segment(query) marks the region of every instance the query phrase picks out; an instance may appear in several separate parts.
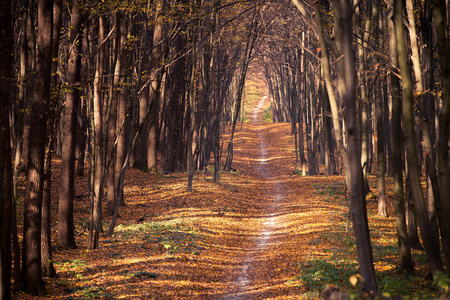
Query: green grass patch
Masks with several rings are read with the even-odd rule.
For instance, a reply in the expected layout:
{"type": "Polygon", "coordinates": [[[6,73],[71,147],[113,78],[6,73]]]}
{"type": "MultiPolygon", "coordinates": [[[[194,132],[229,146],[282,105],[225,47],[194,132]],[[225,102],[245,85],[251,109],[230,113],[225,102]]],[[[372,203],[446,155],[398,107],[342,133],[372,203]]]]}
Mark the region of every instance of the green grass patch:
{"type": "Polygon", "coordinates": [[[273,118],[271,110],[271,106],[269,105],[264,111],[263,118],[263,122],[268,123],[272,122],[273,120],[273,118]]]}
{"type": "Polygon", "coordinates": [[[198,255],[203,248],[200,244],[200,239],[199,234],[188,225],[182,222],[164,221],[166,222],[150,222],[138,224],[122,225],[118,225],[115,232],[122,238],[130,240],[135,240],[138,248],[147,248],[155,244],[159,250],[171,255],[182,253],[193,254],[198,255]]]}
{"type": "Polygon", "coordinates": [[[318,193],[322,195],[327,196],[327,199],[331,198],[332,200],[341,199],[345,199],[346,187],[346,186],[345,182],[329,182],[331,183],[321,184],[313,184],[313,187],[316,189],[318,193]]]}
{"type": "MultiPolygon", "coordinates": [[[[292,265],[299,270],[298,276],[290,280],[289,284],[294,284],[306,288],[307,292],[312,295],[319,294],[329,284],[338,286],[342,292],[355,296],[359,294],[360,282],[353,286],[349,280],[359,273],[359,268],[357,257],[356,241],[352,230],[345,232],[345,220],[335,225],[335,230],[329,230],[317,235],[310,243],[312,249],[317,249],[303,262],[292,265]]],[[[399,257],[396,235],[388,230],[387,224],[390,220],[376,216],[376,209],[369,209],[369,225],[371,233],[375,272],[379,293],[387,297],[399,297],[403,299],[438,299],[439,295],[435,286],[439,284],[450,291],[450,280],[446,275],[434,282],[426,277],[427,264],[425,252],[421,251],[414,251],[413,256],[416,263],[416,272],[410,272],[400,270],[398,265],[399,257]]],[[[332,199],[344,198],[345,186],[343,182],[315,184],[315,188],[318,193],[332,199]]],[[[341,206],[346,205],[342,200],[341,206]]]]}

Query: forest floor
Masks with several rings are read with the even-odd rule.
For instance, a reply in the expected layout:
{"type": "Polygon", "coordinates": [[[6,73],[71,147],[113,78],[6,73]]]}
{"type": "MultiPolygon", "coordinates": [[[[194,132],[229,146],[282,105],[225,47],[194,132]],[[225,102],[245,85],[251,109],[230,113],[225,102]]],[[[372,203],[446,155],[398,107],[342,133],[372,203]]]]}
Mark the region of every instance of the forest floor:
{"type": "MultiPolygon", "coordinates": [[[[290,134],[290,124],[262,123],[262,114],[266,104],[264,99],[248,113],[249,122],[238,124],[235,137],[233,172],[221,172],[220,184],[213,183],[213,168],[194,174],[194,192],[187,192],[187,173],[149,174],[137,169],[128,168],[125,182],[125,207],[121,207],[118,224],[112,237],[101,236],[99,250],[86,251],[87,231],[90,205],[86,178],[78,178],[75,208],[76,241],[79,248],[72,250],[54,248],[54,263],[58,274],[57,278],[46,278],[49,299],[316,299],[327,282],[339,286],[345,291],[356,293],[359,285],[353,287],[349,281],[350,276],[357,274],[356,247],[352,233],[345,230],[348,211],[345,199],[344,176],[299,176],[294,169],[294,136],[290,134]]],[[[418,267],[415,274],[407,274],[397,270],[397,253],[394,218],[376,217],[376,177],[371,174],[370,185],[375,195],[367,201],[378,284],[381,292],[422,297],[434,296],[431,282],[426,280],[426,264],[423,252],[413,252],[418,267]]],[[[59,170],[54,170],[53,191],[55,197],[53,208],[56,216],[59,170]]],[[[388,213],[393,216],[392,190],[388,179],[388,213]]],[[[42,299],[15,292],[12,299],[42,299]]],[[[227,127],[222,141],[228,141],[230,131],[227,127]]],[[[105,217],[103,226],[106,232],[110,218],[105,217]]]]}

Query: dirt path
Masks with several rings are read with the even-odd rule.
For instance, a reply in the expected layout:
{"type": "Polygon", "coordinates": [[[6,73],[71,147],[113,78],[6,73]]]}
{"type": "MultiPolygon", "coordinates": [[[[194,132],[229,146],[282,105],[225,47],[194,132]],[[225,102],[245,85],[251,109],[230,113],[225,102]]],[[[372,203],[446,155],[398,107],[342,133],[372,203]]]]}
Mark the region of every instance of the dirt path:
{"type": "MultiPolygon", "coordinates": [[[[245,129],[250,132],[252,139],[234,150],[249,154],[247,163],[238,161],[235,167],[251,175],[259,184],[257,189],[263,193],[253,199],[259,203],[259,215],[247,221],[259,225],[252,227],[247,227],[243,221],[244,235],[251,240],[244,244],[242,251],[243,257],[239,258],[242,264],[235,269],[231,281],[235,287],[231,293],[221,299],[258,299],[282,296],[295,295],[298,291],[286,284],[289,280],[286,275],[307,253],[308,240],[294,233],[296,228],[290,226],[291,218],[301,210],[305,213],[309,210],[306,206],[302,208],[292,205],[291,197],[296,193],[290,189],[288,176],[290,169],[286,166],[278,148],[277,139],[282,138],[280,130],[285,131],[290,129],[286,123],[282,127],[262,122],[264,109],[268,103],[265,96],[248,116],[251,121],[245,129]],[[294,246],[297,253],[286,253],[286,249],[294,246]]],[[[304,185],[305,195],[310,194],[305,189],[311,189],[311,185],[304,185]]],[[[295,226],[302,226],[297,219],[295,226]]]]}
{"type": "Polygon", "coordinates": [[[257,154],[251,168],[246,171],[256,178],[264,183],[264,188],[270,192],[264,198],[258,200],[265,203],[264,214],[260,219],[261,226],[253,233],[254,237],[254,241],[250,243],[255,248],[245,249],[247,253],[243,259],[243,263],[237,279],[235,283],[236,287],[234,292],[223,298],[224,300],[239,299],[250,299],[255,296],[253,284],[254,278],[261,277],[269,278],[274,277],[273,274],[264,274],[268,270],[265,266],[265,257],[276,249],[278,243],[273,235],[280,227],[279,218],[275,213],[278,209],[279,203],[284,197],[283,188],[282,183],[277,182],[274,173],[274,165],[270,162],[271,158],[266,148],[267,139],[265,127],[262,121],[264,108],[267,104],[267,97],[263,97],[258,104],[249,115],[251,122],[251,130],[256,132],[257,139],[252,142],[257,145],[257,154]]]}

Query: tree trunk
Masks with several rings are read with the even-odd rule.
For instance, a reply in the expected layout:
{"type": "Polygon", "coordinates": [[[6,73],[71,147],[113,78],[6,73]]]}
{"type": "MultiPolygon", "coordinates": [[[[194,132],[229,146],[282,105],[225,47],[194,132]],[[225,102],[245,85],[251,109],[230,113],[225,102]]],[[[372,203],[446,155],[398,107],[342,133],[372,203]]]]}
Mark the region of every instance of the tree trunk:
{"type": "MultiPolygon", "coordinates": [[[[438,164],[441,200],[442,217],[440,221],[444,224],[443,241],[447,263],[450,263],[450,218],[447,217],[450,213],[450,201],[448,195],[450,195],[450,183],[449,160],[448,156],[449,150],[449,146],[450,131],[449,127],[450,121],[450,52],[448,38],[448,25],[449,21],[446,17],[444,9],[446,7],[444,1],[440,0],[434,0],[431,5],[432,9],[433,22],[435,26],[437,41],[437,47],[441,72],[442,88],[442,108],[439,117],[439,130],[438,153],[438,164]]],[[[449,15],[447,10],[447,16],[449,15]]]]}
{"type": "Polygon", "coordinates": [[[120,205],[124,205],[125,203],[123,195],[123,190],[118,187],[123,186],[120,177],[127,153],[128,135],[128,129],[127,122],[129,118],[127,115],[127,106],[129,93],[128,91],[127,80],[128,56],[127,41],[129,33],[130,23],[129,11],[123,11],[120,20],[120,26],[119,57],[115,68],[115,74],[114,91],[113,96],[118,100],[117,121],[117,143],[115,167],[115,183],[116,195],[120,193],[121,197],[120,205]]]}
{"type": "Polygon", "coordinates": [[[23,0],[26,4],[24,8],[26,16],[24,20],[26,23],[26,28],[24,28],[24,32],[26,32],[25,39],[26,39],[24,47],[27,54],[25,57],[26,71],[27,74],[26,79],[26,100],[24,104],[24,119],[22,151],[23,166],[27,166],[29,142],[30,136],[30,127],[29,120],[31,100],[32,96],[33,96],[35,83],[34,81],[35,77],[36,59],[36,47],[35,24],[33,9],[35,1],[31,0],[23,0]]]}
{"type": "MultiPolygon", "coordinates": [[[[373,261],[373,257],[365,205],[363,173],[361,167],[361,153],[356,114],[356,91],[355,87],[356,73],[352,43],[352,19],[350,3],[343,0],[341,1],[333,1],[335,17],[337,48],[332,44],[327,44],[333,47],[332,51],[338,56],[337,47],[342,52],[343,58],[338,62],[339,76],[338,90],[341,96],[342,107],[345,112],[346,135],[347,139],[348,149],[344,148],[340,127],[338,108],[331,79],[330,64],[328,58],[326,39],[322,27],[321,13],[318,4],[315,5],[316,18],[315,23],[321,47],[321,58],[333,119],[336,140],[339,147],[344,164],[348,189],[350,193],[350,200],[354,233],[357,243],[357,252],[361,275],[364,279],[361,290],[372,295],[377,295],[377,289],[373,261]]],[[[297,1],[293,0],[300,11],[304,10],[297,1]]]]}
{"type": "MultiPolygon", "coordinates": [[[[387,101],[387,96],[383,94],[381,81],[383,77],[376,76],[374,84],[374,95],[376,103],[376,120],[377,142],[377,164],[378,208],[378,215],[384,217],[388,217],[386,198],[386,184],[385,180],[386,166],[385,139],[385,126],[384,117],[387,112],[384,111],[385,105],[385,101],[387,101]]],[[[372,3],[373,29],[374,35],[377,40],[381,41],[381,32],[382,28],[381,21],[381,8],[378,0],[372,3]]],[[[375,57],[374,62],[377,67],[379,66],[379,61],[378,57],[375,57]]],[[[377,70],[379,75],[382,70],[377,70]]]]}
{"type": "Polygon", "coordinates": [[[373,257],[367,218],[365,199],[364,179],[361,167],[361,153],[356,112],[356,91],[355,86],[356,78],[355,59],[352,46],[352,9],[349,2],[344,0],[334,1],[335,12],[336,32],[338,46],[341,50],[343,55],[343,76],[340,83],[343,94],[341,94],[345,113],[345,130],[347,138],[348,150],[348,163],[345,167],[346,171],[350,180],[347,184],[350,192],[350,200],[352,211],[352,217],[354,233],[356,238],[358,259],[359,262],[361,275],[364,279],[361,290],[372,295],[377,295],[377,288],[375,274],[373,264],[373,257]]]}
{"type": "Polygon", "coordinates": [[[164,24],[162,11],[165,5],[165,0],[157,0],[155,3],[155,24],[153,36],[152,63],[151,78],[152,82],[149,88],[149,97],[150,101],[155,101],[149,121],[149,133],[147,143],[147,169],[152,172],[157,172],[157,146],[159,137],[158,134],[158,127],[159,121],[158,121],[160,97],[160,91],[162,76],[162,71],[160,70],[162,63],[162,48],[164,24]]]}
{"type": "Polygon", "coordinates": [[[413,91],[411,77],[411,73],[408,60],[402,21],[403,18],[402,11],[404,7],[402,0],[394,0],[394,23],[397,48],[400,69],[402,78],[403,98],[402,116],[403,118],[404,132],[406,140],[405,144],[407,156],[409,186],[410,186],[423,242],[431,274],[434,276],[443,270],[439,248],[439,241],[435,240],[431,232],[431,226],[424,200],[420,179],[419,167],[417,159],[417,150],[415,142],[415,125],[413,109],[413,91]]]}
{"type": "Polygon", "coordinates": [[[65,116],[63,132],[63,136],[61,170],[61,180],[59,201],[58,222],[58,240],[60,246],[70,248],[76,248],[74,233],[73,210],[73,204],[75,193],[75,158],[77,117],[80,98],[80,93],[81,73],[81,14],[78,1],[74,1],[72,6],[69,39],[69,45],[73,45],[69,49],[69,59],[67,67],[67,80],[70,91],[66,95],[66,99],[64,111],[65,116]]]}
{"type": "MultiPolygon", "coordinates": [[[[44,174],[42,214],[41,243],[41,263],[43,276],[54,278],[56,275],[56,271],[53,264],[52,257],[51,230],[51,199],[52,195],[51,190],[52,163],[53,151],[52,147],[57,124],[60,116],[60,111],[58,112],[51,110],[49,118],[48,139],[46,156],[45,161],[44,174]]],[[[58,57],[60,33],[62,18],[62,4],[60,0],[55,0],[53,8],[53,34],[52,57],[52,61],[51,72],[52,76],[51,87],[52,93],[51,106],[57,107],[59,92],[57,72],[58,62],[56,58],[58,57]]]]}
{"type": "MultiPolygon", "coordinates": [[[[196,23],[194,20],[191,26],[191,63],[190,79],[189,86],[189,122],[188,141],[187,145],[188,149],[188,170],[189,168],[188,184],[187,191],[192,192],[193,179],[194,171],[195,171],[194,154],[196,141],[194,140],[195,136],[194,132],[195,130],[196,116],[195,93],[194,89],[195,85],[196,69],[196,37],[195,39],[196,31],[196,23]]],[[[190,10],[192,17],[195,12],[192,2],[190,10]]]]}
{"type": "MultiPolygon", "coordinates": [[[[359,104],[360,112],[361,152],[361,165],[363,170],[365,195],[369,193],[370,189],[368,184],[369,162],[370,149],[369,144],[369,119],[370,111],[369,107],[370,105],[367,91],[366,90],[366,75],[365,77],[366,59],[365,49],[366,45],[366,37],[367,33],[362,23],[361,16],[361,5],[357,5],[355,11],[355,16],[359,28],[358,33],[357,49],[359,65],[358,63],[359,86],[360,106],[359,104]]],[[[366,24],[371,24],[371,11],[365,20],[366,24]]],[[[369,1],[367,6],[372,6],[369,1]]]]}
{"type": "MultiPolygon", "coordinates": [[[[93,125],[94,142],[92,163],[93,173],[93,186],[91,198],[91,207],[89,229],[89,234],[87,247],[89,250],[98,248],[99,242],[99,236],[101,229],[102,206],[103,196],[103,185],[105,172],[104,159],[104,142],[103,111],[102,107],[103,99],[102,89],[103,85],[103,79],[102,77],[105,69],[104,62],[104,58],[106,54],[106,49],[99,44],[101,48],[98,53],[96,67],[94,82],[93,109],[93,125]]],[[[98,24],[99,41],[103,41],[105,38],[105,27],[106,19],[104,15],[100,15],[98,24]]]]}
{"type": "Polygon", "coordinates": [[[2,74],[0,81],[0,145],[2,145],[0,156],[0,300],[6,300],[11,299],[11,216],[12,205],[11,201],[12,197],[12,172],[9,113],[11,105],[12,71],[12,61],[11,57],[13,48],[13,29],[12,23],[13,19],[11,2],[8,0],[2,0],[0,3],[1,10],[0,15],[0,47],[1,51],[0,58],[0,74],[2,74]]]}
{"type": "Polygon", "coordinates": [[[35,87],[30,118],[30,135],[29,144],[26,193],[24,206],[23,247],[22,273],[25,291],[33,295],[42,296],[47,294],[42,276],[41,261],[41,217],[45,150],[45,145],[47,130],[47,123],[50,95],[52,48],[52,42],[53,4],[53,0],[38,0],[38,26],[39,30],[38,39],[35,87]]]}
{"type": "MultiPolygon", "coordinates": [[[[114,73],[110,91],[110,98],[107,107],[107,132],[108,132],[106,149],[107,167],[107,215],[112,215],[113,214],[116,201],[116,176],[115,172],[116,160],[116,148],[115,144],[116,140],[117,114],[118,99],[115,95],[116,82],[119,74],[114,73]]],[[[121,28],[120,23],[120,14],[117,12],[115,16],[115,23],[116,29],[114,47],[114,62],[112,68],[117,69],[120,45],[120,32],[121,28]]]]}
{"type": "Polygon", "coordinates": [[[398,63],[396,41],[394,30],[393,14],[393,10],[391,10],[388,17],[389,27],[389,38],[390,72],[391,91],[392,101],[392,123],[391,127],[392,153],[392,172],[394,183],[394,192],[395,214],[397,237],[399,250],[400,264],[400,269],[412,270],[414,269],[408,237],[405,212],[405,207],[403,183],[403,170],[402,148],[403,140],[402,135],[401,118],[402,104],[401,99],[400,82],[395,73],[398,68],[398,63]]]}

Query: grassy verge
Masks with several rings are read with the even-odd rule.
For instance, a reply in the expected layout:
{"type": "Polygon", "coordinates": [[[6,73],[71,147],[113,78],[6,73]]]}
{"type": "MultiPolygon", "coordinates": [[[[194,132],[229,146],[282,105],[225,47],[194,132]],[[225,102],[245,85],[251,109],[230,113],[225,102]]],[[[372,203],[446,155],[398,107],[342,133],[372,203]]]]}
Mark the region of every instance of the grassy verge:
{"type": "MultiPolygon", "coordinates": [[[[398,296],[404,299],[437,299],[439,295],[431,280],[427,278],[427,263],[424,251],[413,251],[413,256],[416,263],[416,271],[412,273],[403,271],[398,269],[398,249],[393,218],[381,218],[377,216],[375,206],[369,203],[368,208],[369,222],[374,258],[374,264],[379,292],[386,296],[398,296]]],[[[308,292],[304,295],[306,299],[316,298],[328,283],[339,286],[342,291],[356,296],[360,287],[359,281],[354,287],[350,282],[350,278],[358,273],[358,267],[355,238],[352,231],[345,232],[345,217],[341,217],[343,221],[336,225],[336,231],[323,233],[310,242],[311,248],[319,248],[321,251],[312,251],[307,260],[300,265],[301,273],[289,283],[305,286],[308,292]]],[[[342,183],[329,183],[331,184],[315,185],[316,192],[324,196],[327,201],[341,201],[341,205],[346,206],[344,199],[345,187],[342,183]]]]}

